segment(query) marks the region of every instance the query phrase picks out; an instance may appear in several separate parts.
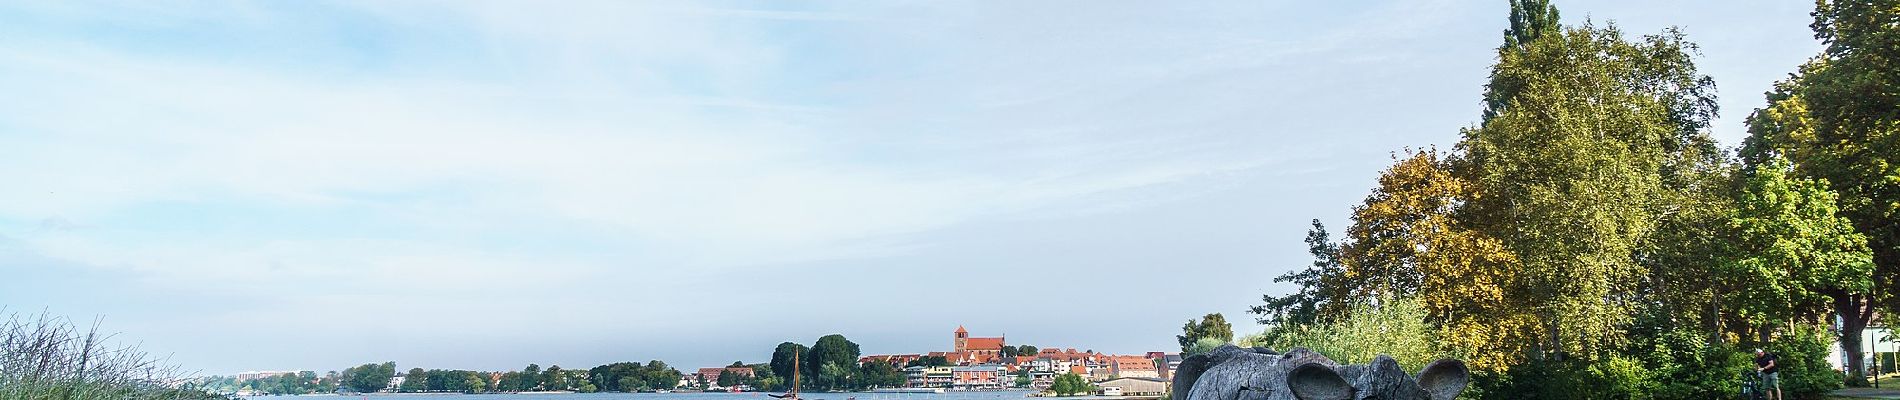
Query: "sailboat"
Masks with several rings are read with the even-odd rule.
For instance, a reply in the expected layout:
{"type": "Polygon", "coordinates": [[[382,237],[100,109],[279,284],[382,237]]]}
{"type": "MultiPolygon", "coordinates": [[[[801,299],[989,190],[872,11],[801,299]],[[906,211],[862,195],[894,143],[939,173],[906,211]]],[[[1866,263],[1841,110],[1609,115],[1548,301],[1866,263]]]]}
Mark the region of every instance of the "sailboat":
{"type": "Polygon", "coordinates": [[[771,397],[779,399],[796,400],[803,400],[798,397],[799,386],[799,371],[800,367],[799,356],[795,351],[793,363],[794,369],[793,379],[789,391],[783,394],[766,394],[771,397]]]}

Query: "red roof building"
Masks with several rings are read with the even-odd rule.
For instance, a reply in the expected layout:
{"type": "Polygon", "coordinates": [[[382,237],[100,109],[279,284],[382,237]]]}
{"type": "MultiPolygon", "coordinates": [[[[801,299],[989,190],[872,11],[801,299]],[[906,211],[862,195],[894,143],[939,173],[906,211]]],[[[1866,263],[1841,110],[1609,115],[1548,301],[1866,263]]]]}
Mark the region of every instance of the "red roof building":
{"type": "Polygon", "coordinates": [[[1002,347],[1005,346],[1005,337],[970,337],[969,333],[963,326],[959,326],[957,330],[953,333],[954,337],[954,341],[953,352],[995,352],[1000,353],[1002,347]]]}

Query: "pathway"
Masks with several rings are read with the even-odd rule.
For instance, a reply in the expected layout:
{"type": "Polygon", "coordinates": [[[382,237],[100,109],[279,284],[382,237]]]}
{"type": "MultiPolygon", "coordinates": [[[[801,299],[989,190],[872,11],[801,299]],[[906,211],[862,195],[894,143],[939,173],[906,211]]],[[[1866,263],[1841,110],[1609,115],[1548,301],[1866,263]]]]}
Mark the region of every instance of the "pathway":
{"type": "Polygon", "coordinates": [[[1893,399],[1900,400],[1900,389],[1886,387],[1877,389],[1873,388],[1851,388],[1838,390],[1831,393],[1834,396],[1871,399],[1893,399]]]}

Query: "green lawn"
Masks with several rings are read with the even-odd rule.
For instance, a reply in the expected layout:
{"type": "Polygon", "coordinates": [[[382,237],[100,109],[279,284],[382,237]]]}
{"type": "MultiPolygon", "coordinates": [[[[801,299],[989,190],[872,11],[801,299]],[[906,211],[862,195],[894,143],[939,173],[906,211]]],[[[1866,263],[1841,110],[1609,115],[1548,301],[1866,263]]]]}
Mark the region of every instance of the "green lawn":
{"type": "MultiPolygon", "coordinates": [[[[1879,387],[1883,389],[1900,389],[1900,374],[1890,374],[1882,376],[1878,379],[1879,387]]],[[[1866,398],[1861,397],[1827,396],[1824,400],[1865,400],[1866,398]]],[[[1884,398],[1893,398],[1891,397],[1881,397],[1884,398]]]]}

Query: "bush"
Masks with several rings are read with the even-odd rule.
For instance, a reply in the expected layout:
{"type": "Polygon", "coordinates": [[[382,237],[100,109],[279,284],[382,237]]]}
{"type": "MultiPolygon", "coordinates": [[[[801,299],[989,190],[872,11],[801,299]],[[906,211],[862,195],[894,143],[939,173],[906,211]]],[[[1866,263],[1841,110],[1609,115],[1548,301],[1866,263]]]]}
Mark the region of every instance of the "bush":
{"type": "Polygon", "coordinates": [[[1793,331],[1777,337],[1767,346],[1767,350],[1778,355],[1778,371],[1782,390],[1785,396],[1792,399],[1823,399],[1829,392],[1842,388],[1845,376],[1828,364],[1830,333],[1823,327],[1798,324],[1793,331]]]}
{"type": "Polygon", "coordinates": [[[1514,366],[1504,373],[1476,371],[1467,397],[1477,399],[1630,399],[1647,398],[1655,383],[1639,361],[1627,357],[1613,356],[1593,361],[1557,355],[1536,357],[1521,365],[1514,366]]]}
{"type": "Polygon", "coordinates": [[[1679,329],[1660,333],[1637,344],[1636,351],[1643,351],[1643,362],[1650,372],[1648,377],[1651,384],[1650,397],[1657,399],[1707,399],[1731,397],[1741,391],[1741,376],[1752,371],[1752,356],[1726,343],[1708,343],[1707,333],[1688,329],[1679,329]]]}
{"type": "Polygon", "coordinates": [[[1376,304],[1361,303],[1352,307],[1346,317],[1333,322],[1307,326],[1286,326],[1243,340],[1283,351],[1295,347],[1306,347],[1341,363],[1367,363],[1379,354],[1390,355],[1408,371],[1418,371],[1426,364],[1444,356],[1438,347],[1436,331],[1426,322],[1426,312],[1417,300],[1408,298],[1392,300],[1383,300],[1376,304]]]}
{"type": "Polygon", "coordinates": [[[223,398],[198,390],[170,387],[183,382],[173,367],[165,364],[132,346],[108,346],[105,342],[111,335],[101,335],[95,326],[81,333],[69,320],[43,315],[23,319],[19,314],[9,314],[4,322],[0,322],[0,399],[123,400],[194,400],[223,398]]]}
{"type": "Polygon", "coordinates": [[[1209,353],[1219,347],[1227,344],[1226,342],[1216,338],[1202,338],[1191,344],[1189,348],[1184,351],[1184,356],[1189,356],[1209,353]]]}

